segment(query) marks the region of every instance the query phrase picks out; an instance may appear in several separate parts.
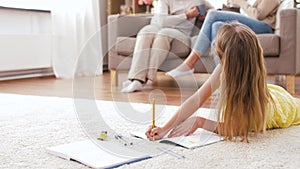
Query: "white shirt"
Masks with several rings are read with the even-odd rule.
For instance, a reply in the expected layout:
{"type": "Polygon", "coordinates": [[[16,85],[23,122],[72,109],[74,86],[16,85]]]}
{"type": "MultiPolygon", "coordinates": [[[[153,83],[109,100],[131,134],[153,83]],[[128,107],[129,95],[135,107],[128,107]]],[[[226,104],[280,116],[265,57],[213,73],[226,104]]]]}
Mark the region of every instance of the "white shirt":
{"type": "Polygon", "coordinates": [[[186,15],[185,13],[191,8],[200,4],[206,4],[207,8],[213,8],[213,6],[208,2],[204,0],[158,0],[157,8],[153,18],[152,17],[151,24],[156,24],[162,27],[163,28],[172,28],[177,29],[181,31],[187,35],[190,35],[193,27],[194,26],[195,18],[194,18],[187,20],[186,15]]]}

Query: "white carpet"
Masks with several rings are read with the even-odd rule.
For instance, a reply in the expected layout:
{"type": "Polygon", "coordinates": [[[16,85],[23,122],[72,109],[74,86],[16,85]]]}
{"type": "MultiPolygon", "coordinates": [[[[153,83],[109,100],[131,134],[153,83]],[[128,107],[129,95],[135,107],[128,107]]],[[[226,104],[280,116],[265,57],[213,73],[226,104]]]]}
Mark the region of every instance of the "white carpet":
{"type": "MultiPolygon", "coordinates": [[[[27,96],[8,94],[0,94],[0,168],[18,169],[23,168],[37,169],[44,168],[62,168],[66,169],[89,168],[76,162],[68,161],[46,153],[45,148],[51,146],[82,140],[87,138],[80,125],[74,106],[73,100],[66,98],[27,96]]],[[[173,149],[178,153],[184,155],[186,159],[178,159],[167,154],[147,160],[120,167],[121,168],[204,168],[290,168],[300,168],[300,126],[295,126],[287,129],[281,129],[269,131],[255,139],[251,140],[251,144],[243,143],[236,143],[225,141],[192,150],[188,150],[180,148],[173,149]]],[[[124,131],[144,129],[149,124],[141,124],[134,126],[129,126],[122,124],[123,119],[116,119],[114,115],[107,123],[115,130],[122,130],[124,131]]],[[[100,111],[107,112],[112,111],[113,102],[97,101],[97,105],[100,111]]],[[[152,106],[143,104],[134,104],[135,107],[139,107],[143,110],[150,110],[152,106]]],[[[166,108],[169,111],[176,110],[176,106],[170,106],[166,108]]],[[[103,116],[106,118],[110,113],[103,116]]]]}

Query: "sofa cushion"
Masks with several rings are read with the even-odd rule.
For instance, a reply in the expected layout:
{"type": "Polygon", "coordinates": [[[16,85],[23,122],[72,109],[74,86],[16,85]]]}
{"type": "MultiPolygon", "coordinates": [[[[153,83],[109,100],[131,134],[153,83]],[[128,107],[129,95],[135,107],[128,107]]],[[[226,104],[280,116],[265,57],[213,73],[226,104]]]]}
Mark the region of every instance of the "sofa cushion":
{"type": "MultiPolygon", "coordinates": [[[[132,37],[118,37],[117,40],[115,47],[116,51],[117,51],[118,55],[129,56],[133,54],[134,48],[136,42],[136,38],[132,37]]],[[[170,52],[175,54],[176,56],[181,57],[186,57],[190,52],[190,47],[186,45],[185,45],[178,40],[173,40],[171,46],[171,48],[170,52]]]]}

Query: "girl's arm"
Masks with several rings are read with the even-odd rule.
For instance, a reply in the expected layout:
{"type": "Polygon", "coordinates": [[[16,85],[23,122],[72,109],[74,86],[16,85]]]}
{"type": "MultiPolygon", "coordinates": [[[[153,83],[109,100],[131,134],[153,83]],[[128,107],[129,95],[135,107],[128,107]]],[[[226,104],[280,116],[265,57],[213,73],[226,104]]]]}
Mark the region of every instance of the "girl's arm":
{"type": "Polygon", "coordinates": [[[153,129],[149,128],[146,134],[149,139],[151,139],[153,135],[155,135],[155,139],[159,139],[163,137],[169,131],[184,121],[194,113],[200,107],[204,104],[204,103],[219,86],[219,82],[221,70],[221,66],[219,65],[218,65],[213,72],[209,79],[198,89],[196,93],[195,93],[189,98],[185,101],[173,117],[162,127],[157,127],[153,129]]]}
{"type": "Polygon", "coordinates": [[[215,132],[217,132],[217,122],[201,117],[192,117],[185,120],[185,121],[175,127],[174,128],[170,133],[168,136],[169,137],[175,137],[183,135],[187,136],[195,132],[198,128],[202,128],[208,131],[215,132]]]}

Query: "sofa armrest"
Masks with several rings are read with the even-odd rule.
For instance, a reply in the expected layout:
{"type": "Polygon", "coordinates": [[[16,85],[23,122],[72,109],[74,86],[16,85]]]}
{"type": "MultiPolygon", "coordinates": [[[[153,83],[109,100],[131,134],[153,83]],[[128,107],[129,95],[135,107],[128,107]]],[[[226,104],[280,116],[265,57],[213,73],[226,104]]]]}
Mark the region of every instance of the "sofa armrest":
{"type": "Polygon", "coordinates": [[[283,9],[280,13],[280,33],[279,31],[280,37],[280,58],[286,60],[291,60],[290,64],[281,66],[291,66],[293,71],[291,74],[299,74],[300,72],[300,20],[300,10],[295,8],[291,8],[293,9],[283,9]]]}
{"type": "Polygon", "coordinates": [[[152,15],[112,15],[108,16],[108,49],[112,49],[116,43],[117,37],[129,37],[136,36],[140,29],[144,27],[146,25],[150,24],[150,22],[152,15]]]}

